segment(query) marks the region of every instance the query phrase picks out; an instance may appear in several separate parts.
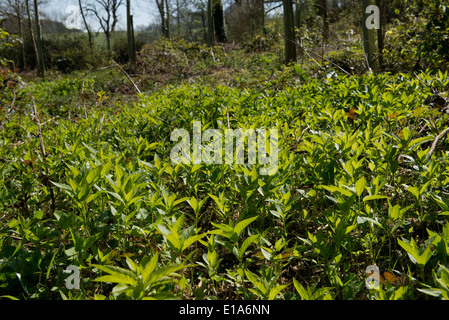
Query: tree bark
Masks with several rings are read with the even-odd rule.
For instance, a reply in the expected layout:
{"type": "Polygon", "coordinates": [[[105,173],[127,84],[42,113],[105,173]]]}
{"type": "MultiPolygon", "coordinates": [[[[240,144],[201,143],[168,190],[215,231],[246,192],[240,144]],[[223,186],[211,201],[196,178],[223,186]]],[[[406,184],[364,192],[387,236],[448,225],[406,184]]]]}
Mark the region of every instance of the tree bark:
{"type": "Polygon", "coordinates": [[[166,36],[169,40],[171,36],[170,19],[170,12],[169,5],[168,1],[170,0],[165,0],[166,10],[166,36]]]}
{"type": "Polygon", "coordinates": [[[93,49],[93,40],[91,31],[87,23],[82,5],[81,0],[78,0],[79,7],[80,11],[86,30],[88,34],[89,47],[92,52],[93,49]]]}
{"type": "Polygon", "coordinates": [[[378,49],[378,69],[381,70],[383,69],[383,65],[384,61],[383,56],[384,43],[383,24],[383,18],[382,20],[383,14],[383,7],[381,2],[383,1],[379,0],[376,0],[376,4],[379,8],[380,15],[379,28],[377,31],[378,49]]]}
{"type": "MultiPolygon", "coordinates": [[[[295,15],[295,26],[296,32],[295,34],[297,43],[300,44],[301,42],[301,32],[300,34],[301,26],[301,0],[296,0],[295,15]]],[[[302,49],[299,45],[299,56],[302,56],[303,54],[302,49]]]]}
{"type": "Polygon", "coordinates": [[[265,26],[265,9],[264,0],[260,0],[261,12],[260,10],[261,18],[261,22],[262,34],[264,35],[268,34],[267,33],[265,26]]]}
{"type": "Polygon", "coordinates": [[[213,22],[217,41],[222,43],[226,41],[226,37],[224,21],[224,17],[222,1],[220,0],[213,0],[213,22]]]}
{"type": "Polygon", "coordinates": [[[23,20],[22,22],[21,12],[19,8],[17,8],[17,15],[19,31],[19,37],[21,40],[22,57],[23,63],[23,68],[25,69],[27,66],[26,58],[25,41],[23,29],[23,20]]]}
{"type": "Polygon", "coordinates": [[[27,18],[29,31],[31,38],[34,50],[35,56],[35,63],[37,67],[37,62],[38,58],[37,47],[34,32],[32,26],[30,10],[29,4],[29,0],[26,0],[25,5],[26,3],[27,18]]]}
{"type": "Polygon", "coordinates": [[[288,64],[296,61],[296,50],[295,39],[294,26],[293,9],[292,0],[283,0],[284,14],[284,34],[285,42],[285,63],[288,64]]]}
{"type": "Polygon", "coordinates": [[[36,31],[36,41],[38,61],[37,62],[37,73],[39,77],[43,77],[45,73],[44,60],[43,46],[41,34],[41,28],[40,24],[38,7],[37,0],[34,0],[35,17],[36,31]]]}
{"type": "Polygon", "coordinates": [[[131,4],[130,0],[126,0],[127,21],[127,33],[128,49],[129,63],[134,66],[135,58],[135,51],[133,37],[133,29],[131,11],[131,4]]]}
{"type": "Polygon", "coordinates": [[[328,41],[329,37],[329,30],[328,7],[327,0],[322,0],[323,19],[323,42],[325,45],[328,41]]]}
{"type": "Polygon", "coordinates": [[[165,37],[167,36],[166,26],[165,17],[165,4],[164,0],[155,0],[158,8],[161,19],[161,28],[162,36],[165,37]]]}
{"type": "Polygon", "coordinates": [[[369,14],[365,12],[367,7],[372,4],[372,0],[362,0],[362,20],[363,38],[363,42],[364,50],[368,66],[375,74],[377,71],[377,64],[375,58],[375,31],[372,29],[368,29],[366,25],[367,20],[369,16],[369,14]]]}
{"type": "Polygon", "coordinates": [[[181,35],[181,28],[180,17],[181,13],[179,0],[176,0],[176,4],[177,18],[176,16],[177,24],[177,36],[180,37],[181,35]]]}
{"type": "Polygon", "coordinates": [[[208,0],[207,5],[207,44],[210,48],[214,43],[213,24],[212,3],[212,0],[208,0]]]}

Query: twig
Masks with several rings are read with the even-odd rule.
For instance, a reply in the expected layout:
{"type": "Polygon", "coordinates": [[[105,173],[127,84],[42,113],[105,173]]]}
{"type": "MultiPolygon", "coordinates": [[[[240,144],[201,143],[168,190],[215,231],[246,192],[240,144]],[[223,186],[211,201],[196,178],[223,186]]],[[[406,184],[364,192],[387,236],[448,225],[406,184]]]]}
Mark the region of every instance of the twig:
{"type": "Polygon", "coordinates": [[[265,11],[265,14],[267,14],[272,11],[277,9],[282,6],[283,6],[283,3],[280,4],[265,11]]]}
{"type": "Polygon", "coordinates": [[[114,66],[104,66],[106,67],[102,67],[95,69],[88,70],[88,72],[92,72],[105,70],[108,69],[116,67],[114,66]]]}
{"type": "Polygon", "coordinates": [[[449,132],[449,127],[444,130],[437,136],[432,144],[431,148],[428,154],[427,155],[427,160],[430,159],[431,156],[435,150],[437,144],[440,138],[443,136],[448,132],[449,132]]]}
{"type": "Polygon", "coordinates": [[[302,130],[301,135],[297,138],[296,142],[299,143],[302,139],[304,135],[310,128],[310,127],[308,124],[306,128],[302,130]]]}
{"type": "Polygon", "coordinates": [[[83,78],[83,80],[81,93],[82,95],[83,106],[84,114],[86,119],[88,118],[87,111],[85,106],[84,91],[85,82],[83,78]]]}
{"type": "Polygon", "coordinates": [[[372,69],[369,63],[368,56],[366,54],[365,50],[363,50],[365,60],[367,65],[367,69],[369,70],[370,74],[373,73],[372,69]]]}
{"type": "MultiPolygon", "coordinates": [[[[30,93],[32,100],[34,109],[34,113],[36,122],[38,129],[38,137],[39,139],[41,152],[44,159],[47,157],[44,144],[43,142],[41,126],[39,115],[34,97],[31,93],[31,90],[30,93]]],[[[46,169],[46,175],[42,174],[42,177],[49,191],[51,199],[51,207],[53,214],[55,211],[55,204],[56,206],[54,193],[50,183],[49,177],[50,175],[48,167],[46,169]]]]}
{"type": "Polygon", "coordinates": [[[420,83],[423,84],[423,85],[429,87],[432,92],[432,94],[436,94],[437,92],[437,90],[436,90],[430,85],[424,82],[415,71],[414,74],[420,83]]]}
{"type": "Polygon", "coordinates": [[[100,121],[100,126],[98,134],[100,134],[102,130],[103,126],[103,124],[105,117],[106,114],[104,112],[100,121]]]}
{"type": "Polygon", "coordinates": [[[352,134],[354,134],[361,126],[363,122],[360,122],[357,126],[353,131],[352,134]]]}
{"type": "Polygon", "coordinates": [[[226,109],[227,117],[227,124],[229,130],[230,128],[230,124],[229,111],[229,107],[228,105],[226,109]]]}
{"type": "Polygon", "coordinates": [[[34,113],[38,130],[38,136],[40,144],[40,147],[43,158],[44,158],[47,156],[45,151],[45,147],[43,141],[41,127],[41,125],[37,108],[35,100],[33,95],[31,95],[32,100],[34,109],[34,113]]]}
{"type": "Polygon", "coordinates": [[[296,41],[297,42],[293,42],[297,45],[307,54],[308,57],[309,55],[309,59],[310,58],[317,64],[320,69],[325,70],[325,68],[320,65],[308,52],[307,50],[296,41]]]}
{"type": "Polygon", "coordinates": [[[13,95],[13,100],[12,100],[9,112],[10,114],[13,110],[16,98],[16,95],[15,88],[12,89],[13,95]]]}
{"type": "Polygon", "coordinates": [[[136,90],[140,95],[141,93],[141,91],[140,90],[132,79],[129,75],[117,62],[112,59],[112,62],[124,73],[134,86],[136,90]]]}
{"type": "MultiPolygon", "coordinates": [[[[308,50],[301,45],[298,41],[295,41],[295,44],[299,47],[323,70],[325,70],[325,68],[320,65],[308,52],[308,50]]],[[[322,59],[330,63],[335,66],[348,75],[351,76],[351,74],[345,70],[343,68],[332,61],[324,57],[324,54],[322,54],[322,59]]]]}
{"type": "Polygon", "coordinates": [[[41,126],[43,126],[49,122],[55,120],[56,118],[60,118],[61,117],[58,116],[54,117],[45,121],[46,122],[41,123],[41,126]]]}

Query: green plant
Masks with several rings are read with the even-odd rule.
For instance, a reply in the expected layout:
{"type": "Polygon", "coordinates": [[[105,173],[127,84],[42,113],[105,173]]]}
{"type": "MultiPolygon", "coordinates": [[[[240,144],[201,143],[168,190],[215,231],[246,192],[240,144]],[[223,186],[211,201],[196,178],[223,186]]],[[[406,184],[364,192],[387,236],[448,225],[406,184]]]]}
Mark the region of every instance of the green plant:
{"type": "Polygon", "coordinates": [[[132,299],[142,299],[144,300],[170,298],[171,296],[166,287],[166,283],[172,283],[177,271],[190,267],[190,265],[171,265],[158,267],[159,254],[155,253],[152,257],[149,256],[142,259],[138,265],[126,256],[126,261],[129,269],[105,265],[91,264],[94,267],[108,274],[95,279],[95,281],[117,283],[112,292],[112,298],[118,298],[122,295],[132,299]]]}

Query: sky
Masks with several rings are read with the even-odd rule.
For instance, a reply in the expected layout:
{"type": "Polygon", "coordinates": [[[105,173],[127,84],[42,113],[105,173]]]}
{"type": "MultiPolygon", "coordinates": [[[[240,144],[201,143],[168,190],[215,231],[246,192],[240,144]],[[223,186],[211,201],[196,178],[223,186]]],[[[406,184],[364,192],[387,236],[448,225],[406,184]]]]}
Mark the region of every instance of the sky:
{"type": "MultiPolygon", "coordinates": [[[[158,13],[153,0],[131,0],[131,8],[134,21],[134,27],[143,26],[141,25],[147,26],[156,21],[158,13]]],[[[42,7],[40,11],[46,14],[50,19],[65,23],[71,25],[67,20],[70,15],[74,16],[74,11],[70,12],[70,6],[78,8],[78,0],[48,0],[46,5],[42,7]]],[[[126,5],[122,5],[119,11],[119,21],[117,29],[126,29],[126,5]]],[[[95,17],[91,17],[90,22],[94,27],[99,29],[99,25],[95,17]]],[[[83,29],[82,20],[78,21],[83,29]]],[[[124,0],[124,4],[127,2],[124,0]]]]}
{"type": "MultiPolygon", "coordinates": [[[[151,24],[156,23],[159,19],[159,13],[155,4],[155,0],[131,0],[131,8],[134,21],[134,27],[137,31],[140,26],[148,27],[151,24]]],[[[41,6],[40,10],[41,14],[46,14],[50,19],[64,23],[68,27],[70,28],[70,23],[67,18],[72,14],[70,10],[66,12],[71,6],[78,11],[78,0],[46,0],[46,4],[41,6]]],[[[119,8],[119,22],[116,28],[118,30],[126,30],[126,0],[122,0],[124,4],[119,8]]],[[[93,31],[101,31],[97,18],[92,15],[88,19],[88,23],[93,27],[93,31]]],[[[84,26],[80,15],[78,15],[78,26],[74,26],[73,28],[84,30],[84,26]]],[[[223,4],[225,8],[235,0],[223,0],[223,4]]],[[[95,0],[83,0],[83,3],[92,2],[95,0]]],[[[266,4],[266,9],[270,6],[266,4]]]]}

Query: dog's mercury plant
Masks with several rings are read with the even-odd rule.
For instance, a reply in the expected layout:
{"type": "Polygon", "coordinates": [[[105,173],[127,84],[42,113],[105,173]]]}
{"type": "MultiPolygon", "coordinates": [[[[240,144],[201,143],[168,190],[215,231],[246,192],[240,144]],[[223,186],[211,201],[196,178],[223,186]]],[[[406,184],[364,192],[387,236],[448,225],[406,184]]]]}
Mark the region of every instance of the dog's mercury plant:
{"type": "Polygon", "coordinates": [[[269,135],[270,151],[268,156],[267,147],[267,135],[266,129],[225,129],[223,134],[219,129],[208,129],[201,133],[201,121],[193,121],[193,128],[192,147],[189,132],[185,129],[175,129],[171,134],[171,141],[178,141],[180,137],[182,139],[171,149],[170,156],[172,163],[176,165],[181,163],[186,164],[223,164],[223,135],[225,140],[224,157],[224,164],[245,164],[245,136],[247,141],[247,164],[256,165],[258,158],[259,163],[263,165],[259,170],[259,175],[274,175],[278,169],[278,129],[269,129],[269,135]],[[234,137],[236,142],[235,145],[235,157],[234,154],[234,137]],[[191,153],[191,147],[194,149],[191,153]]]}

